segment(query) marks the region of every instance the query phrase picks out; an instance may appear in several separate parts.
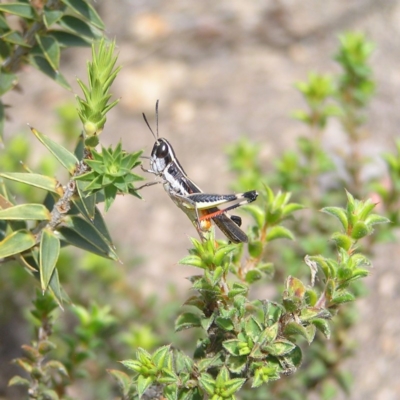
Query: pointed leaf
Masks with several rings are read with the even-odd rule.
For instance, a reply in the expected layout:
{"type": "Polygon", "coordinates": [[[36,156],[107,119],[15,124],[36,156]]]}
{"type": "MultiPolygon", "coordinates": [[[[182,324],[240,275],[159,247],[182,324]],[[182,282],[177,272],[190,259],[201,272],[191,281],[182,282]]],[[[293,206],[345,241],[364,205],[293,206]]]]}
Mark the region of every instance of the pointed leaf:
{"type": "Polygon", "coordinates": [[[90,4],[85,1],[81,0],[62,0],[62,2],[71,8],[81,16],[88,22],[92,24],[98,28],[102,30],[104,29],[104,24],[100,17],[95,10],[90,4]]]}
{"type": "Polygon", "coordinates": [[[273,343],[269,345],[265,346],[265,350],[269,352],[271,355],[276,356],[282,356],[291,352],[296,346],[291,342],[287,340],[282,339],[278,339],[280,340],[277,340],[273,343]]]}
{"type": "Polygon", "coordinates": [[[137,380],[137,387],[139,398],[139,400],[154,381],[155,378],[153,377],[145,377],[141,375],[140,374],[137,380]]]}
{"type": "Polygon", "coordinates": [[[207,373],[202,373],[199,378],[198,381],[201,388],[206,391],[207,394],[211,396],[214,394],[215,386],[215,381],[211,375],[207,373]]]}
{"type": "Polygon", "coordinates": [[[1,40],[17,45],[25,47],[31,47],[24,41],[23,37],[17,32],[15,31],[11,31],[1,36],[1,40]]]}
{"type": "Polygon", "coordinates": [[[79,36],[92,40],[99,36],[99,32],[96,32],[95,29],[92,29],[89,24],[78,18],[68,15],[64,15],[59,21],[59,23],[62,27],[79,36]]]}
{"type": "Polygon", "coordinates": [[[220,266],[224,258],[225,257],[237,249],[237,244],[232,244],[228,245],[225,245],[218,248],[215,253],[214,258],[214,263],[216,266],[220,266]]]}
{"type": "Polygon", "coordinates": [[[381,216],[377,214],[371,214],[365,219],[365,223],[370,226],[372,225],[384,223],[389,223],[391,222],[388,218],[381,216]]]}
{"type": "Polygon", "coordinates": [[[53,234],[55,233],[48,229],[43,229],[40,244],[40,273],[41,285],[43,292],[47,289],[58,259],[60,251],[60,240],[53,234]]]}
{"type": "Polygon", "coordinates": [[[53,37],[49,36],[44,36],[36,35],[35,37],[42,51],[45,58],[48,62],[54,71],[58,71],[59,67],[60,55],[60,48],[58,42],[53,37]]]}
{"type": "Polygon", "coordinates": [[[66,226],[62,226],[56,229],[60,235],[60,239],[68,243],[69,244],[102,257],[112,259],[116,258],[111,254],[109,254],[105,248],[99,248],[94,245],[88,241],[81,235],[74,230],[66,226]]]}
{"type": "Polygon", "coordinates": [[[28,60],[31,65],[44,74],[52,79],[65,89],[72,90],[69,84],[63,75],[58,71],[54,70],[47,60],[41,55],[36,55],[32,53],[28,56],[28,60]]]}
{"type": "Polygon", "coordinates": [[[107,372],[113,376],[117,381],[120,389],[124,397],[127,397],[128,394],[131,386],[132,379],[125,373],[121,371],[113,369],[107,369],[107,372]]]}
{"type": "Polygon", "coordinates": [[[21,2],[13,2],[15,3],[1,4],[0,5],[0,12],[3,12],[19,16],[20,17],[28,19],[32,19],[35,18],[35,14],[33,9],[29,4],[25,4],[21,2]]]}
{"type": "Polygon", "coordinates": [[[69,172],[72,175],[75,171],[78,160],[75,156],[62,146],[57,143],[45,135],[40,133],[35,128],[31,128],[32,133],[36,136],[41,143],[54,155],[57,159],[69,172]]]}
{"type": "Polygon", "coordinates": [[[15,254],[17,254],[27,250],[34,246],[36,243],[36,239],[34,235],[26,230],[18,230],[20,231],[13,232],[9,235],[2,241],[0,243],[0,258],[5,258],[15,254]]]}
{"type": "Polygon", "coordinates": [[[239,356],[240,354],[240,347],[239,347],[242,342],[240,340],[236,339],[228,339],[230,340],[225,340],[222,344],[225,349],[232,355],[235,356],[239,356]]]}
{"type": "Polygon", "coordinates": [[[206,267],[206,266],[200,257],[195,255],[190,255],[185,257],[179,261],[179,264],[186,265],[194,266],[200,268],[205,269],[206,267]]]}
{"type": "Polygon", "coordinates": [[[68,297],[62,289],[60,285],[58,272],[56,268],[54,271],[51,277],[48,287],[55,298],[60,307],[63,308],[62,305],[64,300],[70,301],[68,297]]]}
{"type": "Polygon", "coordinates": [[[9,386],[13,386],[17,385],[29,387],[30,385],[30,381],[27,379],[23,378],[19,376],[15,376],[9,380],[8,385],[9,386]]]}
{"type": "Polygon", "coordinates": [[[234,394],[236,392],[240,390],[240,389],[246,381],[246,379],[244,378],[235,378],[227,381],[224,385],[224,389],[221,394],[223,395],[223,398],[228,398],[234,394]]]}
{"type": "Polygon", "coordinates": [[[48,211],[46,207],[40,204],[22,204],[24,205],[19,205],[12,207],[6,209],[0,210],[0,220],[50,220],[51,216],[50,212],[48,211]]]}
{"type": "MultiPolygon", "coordinates": [[[[107,255],[107,257],[115,260],[119,259],[111,243],[99,233],[94,225],[81,217],[77,216],[71,216],[65,220],[65,224],[75,232],[79,236],[85,241],[92,246],[98,249],[98,251],[102,253],[107,255]]],[[[59,231],[64,234],[63,230],[59,231]]],[[[74,243],[70,244],[78,245],[74,243]]]]}
{"type": "Polygon", "coordinates": [[[200,327],[201,325],[201,320],[199,316],[195,314],[191,313],[184,313],[180,315],[179,315],[176,321],[175,322],[175,330],[178,331],[195,327],[200,327]]]}
{"type": "Polygon", "coordinates": [[[90,40],[74,34],[68,32],[51,30],[53,31],[48,32],[57,40],[57,41],[61,47],[86,47],[90,46],[90,40]]]}
{"type": "Polygon", "coordinates": [[[234,374],[238,374],[242,373],[245,369],[247,365],[247,361],[248,357],[246,355],[242,356],[230,356],[228,365],[229,371],[233,373],[234,374]]]}
{"type": "Polygon", "coordinates": [[[284,238],[282,239],[286,239],[295,240],[294,236],[291,231],[286,228],[282,226],[273,226],[268,232],[266,238],[267,242],[274,240],[284,238]]]}
{"type": "Polygon", "coordinates": [[[46,26],[46,28],[48,28],[59,20],[64,14],[64,12],[59,10],[54,10],[44,9],[43,14],[43,20],[46,26]]]}
{"type": "Polygon", "coordinates": [[[4,72],[2,71],[0,75],[0,96],[12,89],[17,83],[18,82],[18,78],[16,74],[4,72]]]}
{"type": "MultiPolygon", "coordinates": [[[[93,220],[95,211],[96,201],[96,197],[95,195],[87,196],[84,195],[84,188],[86,185],[85,183],[81,181],[77,181],[76,184],[78,194],[81,201],[79,202],[82,207],[84,208],[84,212],[82,212],[82,213],[87,215],[90,220],[93,220]]],[[[78,204],[77,205],[79,208],[78,204]]]]}
{"type": "Polygon", "coordinates": [[[53,178],[44,175],[29,173],[7,172],[9,173],[0,173],[0,177],[11,180],[27,184],[31,186],[35,187],[55,193],[62,196],[62,189],[57,180],[53,178]]]}
{"type": "Polygon", "coordinates": [[[342,225],[344,229],[344,231],[347,231],[348,227],[348,222],[347,215],[346,211],[342,208],[338,207],[326,207],[321,210],[323,212],[331,215],[338,219],[342,225]]]}

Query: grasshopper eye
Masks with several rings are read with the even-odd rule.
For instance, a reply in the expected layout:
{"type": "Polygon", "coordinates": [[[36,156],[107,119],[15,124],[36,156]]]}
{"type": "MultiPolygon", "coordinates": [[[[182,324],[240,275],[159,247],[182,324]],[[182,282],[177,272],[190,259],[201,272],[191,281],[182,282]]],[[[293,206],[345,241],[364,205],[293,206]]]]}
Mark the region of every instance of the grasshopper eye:
{"type": "Polygon", "coordinates": [[[164,143],[161,144],[161,145],[157,147],[156,154],[155,152],[156,157],[161,158],[163,158],[167,156],[168,154],[168,146],[164,143]]]}

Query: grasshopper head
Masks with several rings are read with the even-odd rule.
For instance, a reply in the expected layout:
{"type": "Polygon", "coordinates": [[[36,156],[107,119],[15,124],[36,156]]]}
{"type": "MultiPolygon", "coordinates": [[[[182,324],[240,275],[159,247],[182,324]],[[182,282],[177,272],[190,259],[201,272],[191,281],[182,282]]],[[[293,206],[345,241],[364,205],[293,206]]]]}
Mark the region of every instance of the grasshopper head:
{"type": "Polygon", "coordinates": [[[174,152],[171,145],[166,139],[162,138],[158,138],[155,143],[152,150],[151,154],[150,161],[151,168],[156,174],[161,175],[166,167],[174,160],[176,159],[174,152]]]}

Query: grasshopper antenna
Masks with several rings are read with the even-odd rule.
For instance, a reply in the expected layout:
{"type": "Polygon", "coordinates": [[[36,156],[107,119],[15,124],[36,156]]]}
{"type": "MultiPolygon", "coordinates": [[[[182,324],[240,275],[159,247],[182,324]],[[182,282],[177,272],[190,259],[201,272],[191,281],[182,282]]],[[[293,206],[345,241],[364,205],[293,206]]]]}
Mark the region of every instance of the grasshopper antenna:
{"type": "Polygon", "coordinates": [[[158,141],[158,136],[157,138],[153,131],[144,113],[142,113],[144,119],[146,123],[154,138],[157,143],[158,141]]]}
{"type": "Polygon", "coordinates": [[[159,135],[159,116],[158,111],[159,99],[157,99],[155,108],[156,118],[156,125],[157,139],[158,141],[159,135]]]}

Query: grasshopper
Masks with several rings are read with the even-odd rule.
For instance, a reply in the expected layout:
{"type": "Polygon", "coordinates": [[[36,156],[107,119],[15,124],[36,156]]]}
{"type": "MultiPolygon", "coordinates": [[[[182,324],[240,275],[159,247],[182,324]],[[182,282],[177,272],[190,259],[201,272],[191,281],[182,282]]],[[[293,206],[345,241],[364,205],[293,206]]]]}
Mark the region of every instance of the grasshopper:
{"type": "Polygon", "coordinates": [[[230,215],[227,212],[241,206],[255,201],[258,195],[257,191],[253,190],[242,193],[224,195],[203,193],[201,189],[188,177],[178,160],[171,144],[164,138],[159,138],[158,131],[158,105],[159,101],[157,99],[156,106],[156,113],[157,135],[155,135],[149,124],[145,115],[143,117],[155,140],[150,159],[150,168],[145,170],[142,166],[143,171],[153,174],[162,180],[148,183],[139,188],[156,184],[161,183],[171,199],[188,217],[195,227],[201,239],[205,238],[204,233],[211,229],[211,221],[213,221],[229,240],[234,243],[248,242],[248,237],[240,228],[242,219],[238,216],[230,215]]]}

